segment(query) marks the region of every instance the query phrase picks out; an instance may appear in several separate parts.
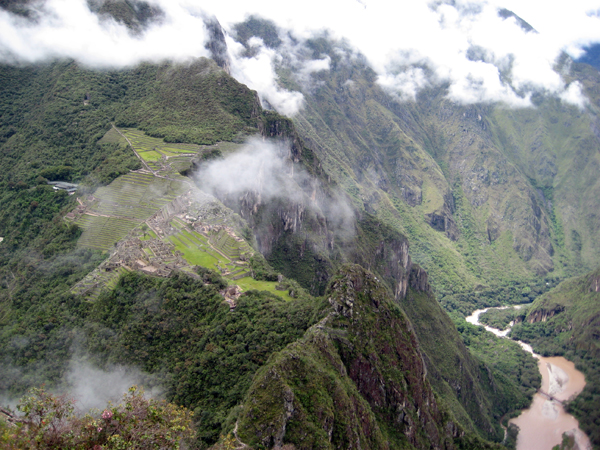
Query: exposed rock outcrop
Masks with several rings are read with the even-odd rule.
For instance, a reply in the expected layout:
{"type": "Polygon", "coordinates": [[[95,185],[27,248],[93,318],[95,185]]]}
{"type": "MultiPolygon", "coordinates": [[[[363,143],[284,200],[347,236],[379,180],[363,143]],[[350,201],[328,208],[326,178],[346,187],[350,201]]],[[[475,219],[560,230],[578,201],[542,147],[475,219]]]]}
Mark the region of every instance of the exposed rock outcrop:
{"type": "Polygon", "coordinates": [[[527,317],[527,322],[532,323],[540,322],[544,322],[565,310],[564,306],[560,305],[557,305],[552,308],[548,309],[549,308],[542,308],[534,310],[529,313],[527,317]]]}
{"type": "Polygon", "coordinates": [[[590,292],[600,292],[600,275],[599,271],[595,271],[597,272],[592,273],[589,278],[589,288],[590,292]]]}
{"type": "Polygon", "coordinates": [[[455,439],[464,435],[464,431],[441,411],[427,379],[427,373],[416,337],[407,318],[388,295],[385,287],[375,275],[356,265],[342,267],[326,294],[332,309],[326,318],[309,329],[302,340],[287,347],[273,358],[256,377],[250,390],[240,419],[238,432],[245,442],[268,447],[290,443],[299,449],[322,448],[369,449],[401,448],[407,444],[419,449],[456,449],[455,439]]]}
{"type": "Polygon", "coordinates": [[[428,276],[425,270],[417,265],[413,265],[410,272],[409,285],[411,288],[421,292],[430,292],[430,287],[428,281],[428,276]]]}
{"type": "Polygon", "coordinates": [[[456,241],[459,236],[459,231],[454,220],[450,214],[446,211],[442,210],[443,211],[436,211],[425,215],[430,226],[436,230],[445,233],[450,240],[456,241]]]}

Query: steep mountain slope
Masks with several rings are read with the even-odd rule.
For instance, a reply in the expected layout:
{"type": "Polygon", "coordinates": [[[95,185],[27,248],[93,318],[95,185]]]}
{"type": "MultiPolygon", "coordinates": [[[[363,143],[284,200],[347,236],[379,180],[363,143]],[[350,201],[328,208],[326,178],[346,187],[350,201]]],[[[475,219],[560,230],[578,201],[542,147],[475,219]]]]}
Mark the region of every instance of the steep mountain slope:
{"type": "Polygon", "coordinates": [[[473,435],[465,433],[435,396],[428,380],[428,370],[421,354],[416,336],[407,318],[394,303],[377,277],[358,266],[345,266],[334,278],[326,296],[331,306],[326,317],[307,331],[303,338],[275,355],[257,374],[245,400],[239,421],[238,435],[240,439],[253,445],[279,446],[289,442],[299,449],[320,448],[495,448],[473,435]]]}
{"type": "MultiPolygon", "coordinates": [[[[500,427],[500,418],[515,408],[527,407],[531,399],[532,392],[527,394],[519,392],[517,385],[509,379],[514,379],[514,373],[508,374],[497,370],[490,364],[485,364],[468,350],[449,317],[443,312],[426,281],[426,275],[422,269],[416,268],[411,278],[411,288],[399,304],[413,324],[428,371],[428,378],[432,386],[441,399],[448,404],[456,418],[463,424],[469,424],[489,439],[502,440],[505,432],[500,427]],[[445,336],[442,341],[438,336],[445,336]]],[[[515,371],[520,371],[524,365],[520,362],[509,361],[515,371]]]]}
{"type": "MultiPolygon", "coordinates": [[[[144,138],[138,130],[115,131],[112,125],[135,125],[157,136],[206,144],[218,139],[239,140],[257,134],[283,152],[280,178],[287,180],[276,196],[267,196],[263,185],[233,195],[217,194],[240,215],[241,232],[282,274],[296,278],[315,293],[323,292],[335,270],[345,262],[358,262],[374,273],[356,266],[341,277],[329,295],[335,297],[345,289],[344,277],[369,286],[368,293],[358,293],[366,321],[358,315],[350,326],[343,314],[332,326],[352,328],[365,355],[383,353],[385,358],[369,366],[335,333],[326,338],[329,352],[336,348],[354,380],[340,381],[345,406],[359,408],[369,416],[369,439],[356,415],[346,425],[349,432],[371,440],[375,448],[389,438],[403,446],[427,447],[426,433],[434,433],[436,447],[477,448],[483,438],[501,440],[497,418],[523,400],[509,397],[493,371],[471,356],[429,290],[425,271],[412,264],[406,237],[368,211],[356,209],[326,171],[320,159],[301,138],[290,119],[260,110],[254,92],[236,82],[209,60],[202,59],[187,65],[143,65],[120,72],[96,72],[63,62],[40,67],[3,68],[3,139],[1,151],[3,207],[1,226],[0,332],[3,393],[17,393],[35,383],[61,384],[77,349],[85,352],[96,365],[134,363],[167,387],[167,397],[198,411],[199,447],[215,444],[220,434],[233,430],[236,419],[250,427],[268,427],[267,422],[244,422],[237,402],[261,397],[248,392],[257,371],[287,345],[303,346],[302,334],[332,310],[323,300],[310,297],[291,279],[281,284],[294,298],[248,289],[231,306],[220,293],[229,282],[202,268],[159,279],[133,272],[116,277],[113,289],[101,292],[90,301],[73,287],[109,255],[75,245],[81,231],[62,220],[66,213],[76,207],[76,199],[45,184],[46,179],[81,181],[86,196],[97,186],[139,167],[137,156],[155,149],[134,151],[123,142],[124,136],[144,138]],[[393,379],[383,404],[368,392],[370,367],[393,379]],[[442,346],[434,346],[427,323],[432,319],[437,325],[433,333],[447,336],[442,346]],[[383,322],[377,322],[369,302],[373,299],[381,303],[383,322]],[[439,355],[455,355],[455,367],[439,355]],[[405,302],[407,316],[396,306],[405,302]],[[373,343],[362,334],[373,331],[373,343]],[[406,400],[406,412],[395,409],[406,400]]],[[[240,145],[193,146],[198,170],[236,155],[240,145]]],[[[191,183],[178,173],[145,170],[125,177],[143,191],[148,179],[161,176],[191,183]]],[[[259,258],[249,262],[256,278],[277,280],[277,273],[259,258]]],[[[90,200],[99,213],[116,185],[77,202],[78,211],[90,200]]],[[[139,228],[131,238],[144,250],[148,232],[139,228]]],[[[174,221],[170,232],[179,235],[192,234],[181,221],[174,221]]],[[[221,204],[214,214],[235,216],[221,204]]],[[[155,193],[168,202],[179,193],[155,193]]],[[[113,201],[111,208],[117,208],[132,207],[113,201]]],[[[307,410],[312,424],[320,422],[307,410]]],[[[160,151],[170,148],[163,140],[160,151]]]]}
{"type": "MultiPolygon", "coordinates": [[[[597,198],[596,168],[600,143],[596,134],[596,79],[592,71],[566,60],[561,61],[567,82],[581,81],[592,102],[580,108],[542,94],[533,97],[534,107],[515,109],[499,104],[478,104],[467,106],[453,103],[446,98],[447,86],[441,85],[421,90],[414,100],[399,99],[382,88],[366,61],[344,43],[323,37],[308,40],[302,52],[289,59],[293,65],[298,57],[307,61],[328,59],[330,69],[313,73],[308,80],[297,75],[284,58],[277,71],[285,88],[303,92],[305,106],[293,119],[299,134],[321,159],[325,170],[344,189],[358,209],[368,211],[393,228],[406,234],[413,246],[413,258],[427,269],[438,292],[456,292],[482,285],[495,285],[513,281],[526,280],[549,273],[561,277],[594,267],[600,260],[593,204],[597,198]]],[[[282,43],[274,38],[278,32],[274,24],[252,18],[238,27],[239,41],[245,44],[252,33],[286,54],[282,43]]]]}
{"type": "Polygon", "coordinates": [[[323,159],[325,166],[356,199],[391,225],[405,232],[414,245],[416,259],[428,269],[437,288],[457,290],[480,283],[519,277],[520,273],[545,273],[553,268],[551,242],[547,214],[537,206],[536,193],[527,180],[493,143],[488,133],[482,108],[453,105],[444,98],[444,89],[425,91],[415,102],[399,103],[378,86],[368,68],[362,69],[351,61],[343,60],[331,50],[332,71],[317,76],[322,82],[306,93],[307,107],[296,119],[300,133],[323,159]]]}

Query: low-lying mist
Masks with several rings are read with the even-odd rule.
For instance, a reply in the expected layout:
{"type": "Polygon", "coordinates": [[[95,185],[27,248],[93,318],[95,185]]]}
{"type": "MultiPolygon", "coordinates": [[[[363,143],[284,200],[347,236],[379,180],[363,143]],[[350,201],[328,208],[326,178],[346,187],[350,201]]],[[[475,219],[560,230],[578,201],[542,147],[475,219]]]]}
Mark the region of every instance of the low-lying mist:
{"type": "Polygon", "coordinates": [[[219,160],[212,161],[204,165],[194,176],[196,183],[200,189],[225,201],[230,200],[236,202],[249,193],[255,195],[257,202],[262,204],[274,200],[279,200],[289,205],[299,204],[320,211],[326,219],[330,231],[348,234],[354,231],[354,212],[348,199],[341,191],[328,189],[326,194],[320,181],[307,173],[300,164],[296,164],[291,161],[291,145],[285,141],[265,141],[259,138],[251,138],[242,149],[219,160]]]}
{"type": "MultiPolygon", "coordinates": [[[[58,395],[65,394],[74,400],[77,410],[83,414],[89,411],[105,408],[109,402],[117,404],[133,385],[144,389],[146,396],[153,397],[162,397],[163,389],[157,383],[154,376],[143,372],[137,368],[123,365],[116,365],[100,368],[89,360],[89,356],[81,355],[75,355],[68,364],[68,369],[62,379],[51,387],[45,386],[48,391],[58,395]]],[[[15,410],[20,398],[24,393],[13,396],[6,395],[0,396],[0,405],[15,410]]],[[[31,377],[31,375],[16,367],[5,363],[2,374],[14,377],[31,377]]],[[[34,383],[36,388],[45,385],[38,383],[34,383]]],[[[35,374],[43,377],[43,374],[35,374]]],[[[32,380],[39,378],[34,376],[32,380]]]]}
{"type": "Polygon", "coordinates": [[[117,365],[105,369],[101,369],[88,362],[72,360],[70,365],[70,369],[66,376],[66,392],[77,400],[77,405],[83,412],[92,409],[100,409],[106,406],[108,402],[118,403],[131,386],[137,385],[144,388],[147,395],[154,397],[160,396],[162,390],[158,387],[148,388],[149,375],[136,368],[117,365]]]}

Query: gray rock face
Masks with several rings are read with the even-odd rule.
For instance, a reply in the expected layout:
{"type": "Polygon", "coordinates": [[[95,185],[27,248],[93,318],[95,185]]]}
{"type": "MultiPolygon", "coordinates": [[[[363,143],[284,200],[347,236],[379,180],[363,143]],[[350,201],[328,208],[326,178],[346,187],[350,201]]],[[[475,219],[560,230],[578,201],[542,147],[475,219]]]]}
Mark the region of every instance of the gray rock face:
{"type": "Polygon", "coordinates": [[[223,30],[220,24],[216,18],[212,17],[213,18],[206,18],[204,22],[209,36],[205,46],[211,53],[211,57],[217,64],[220,67],[230,74],[231,63],[228,54],[227,47],[223,30]]]}

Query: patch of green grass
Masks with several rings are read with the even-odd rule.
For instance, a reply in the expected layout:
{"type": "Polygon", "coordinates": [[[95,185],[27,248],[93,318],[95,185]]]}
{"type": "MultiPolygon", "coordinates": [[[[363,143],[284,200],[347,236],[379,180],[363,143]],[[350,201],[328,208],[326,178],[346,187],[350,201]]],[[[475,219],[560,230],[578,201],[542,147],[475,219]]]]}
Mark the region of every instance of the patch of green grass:
{"type": "Polygon", "coordinates": [[[281,291],[274,288],[279,284],[276,282],[258,281],[249,276],[235,281],[230,282],[230,284],[237,284],[243,291],[250,290],[267,291],[271,293],[279,296],[286,300],[292,300],[287,290],[281,291]]]}
{"type": "Polygon", "coordinates": [[[161,152],[165,154],[167,153],[178,154],[176,155],[183,154],[188,154],[197,153],[199,149],[195,148],[176,148],[169,146],[170,147],[165,147],[161,148],[161,152]]]}
{"type": "Polygon", "coordinates": [[[185,229],[187,224],[180,219],[176,217],[175,216],[171,222],[171,225],[180,230],[181,230],[185,229]]]}
{"type": "Polygon", "coordinates": [[[423,214],[427,214],[443,208],[444,202],[443,195],[435,185],[427,178],[425,178],[423,183],[422,190],[423,201],[421,207],[423,214]]]}
{"type": "Polygon", "coordinates": [[[113,128],[111,128],[98,142],[98,144],[102,144],[121,143],[125,142],[125,140],[118,132],[118,131],[113,128]]]}
{"type": "Polygon", "coordinates": [[[145,241],[145,240],[156,239],[157,237],[156,233],[153,233],[155,232],[151,230],[147,230],[144,236],[143,234],[140,238],[140,240],[145,241]]]}
{"type": "Polygon", "coordinates": [[[193,242],[197,241],[200,244],[208,245],[208,241],[206,237],[199,233],[195,232],[196,231],[192,232],[186,230],[182,230],[181,233],[183,234],[187,237],[193,242]]]}
{"type": "Polygon", "coordinates": [[[162,155],[158,152],[150,150],[148,151],[138,151],[138,154],[146,161],[152,161],[152,162],[161,160],[162,159],[162,155]]]}
{"type": "Polygon", "coordinates": [[[170,242],[174,244],[177,250],[181,251],[183,254],[183,256],[189,264],[196,265],[208,268],[215,269],[218,261],[215,257],[204,251],[196,248],[189,248],[180,240],[174,236],[169,237],[170,242]]]}
{"type": "Polygon", "coordinates": [[[164,148],[161,152],[161,154],[168,158],[171,157],[175,157],[179,155],[179,153],[172,152],[168,151],[165,151],[164,148]]]}

